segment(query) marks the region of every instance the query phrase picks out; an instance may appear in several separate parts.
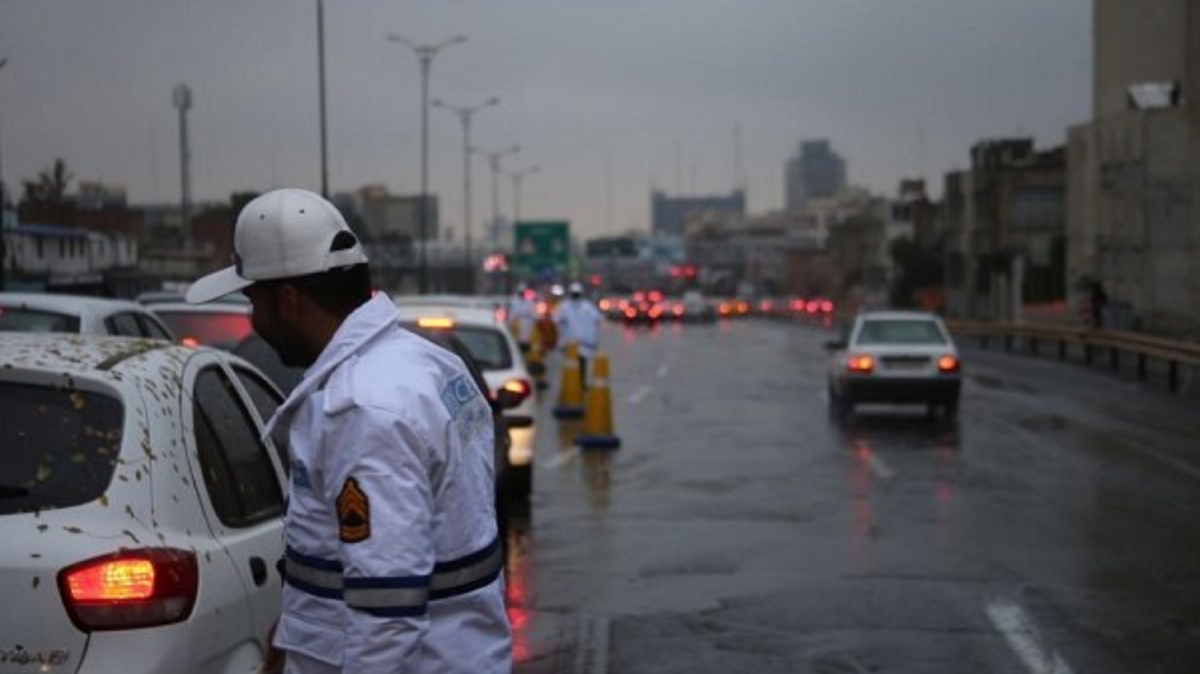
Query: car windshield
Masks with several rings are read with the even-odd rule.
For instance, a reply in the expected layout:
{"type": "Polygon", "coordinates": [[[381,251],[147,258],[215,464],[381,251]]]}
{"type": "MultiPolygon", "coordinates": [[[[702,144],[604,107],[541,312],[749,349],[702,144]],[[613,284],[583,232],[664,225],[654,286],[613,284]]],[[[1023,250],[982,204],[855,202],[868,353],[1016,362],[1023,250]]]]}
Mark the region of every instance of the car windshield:
{"type": "Polygon", "coordinates": [[[203,312],[160,310],[154,311],[180,340],[194,340],[198,343],[228,350],[232,350],[253,332],[250,315],[242,312],[203,312]]]}
{"type": "Polygon", "coordinates": [[[862,324],[856,340],[857,345],[884,345],[891,344],[914,345],[946,345],[946,338],[935,322],[928,320],[885,320],[866,320],[862,324]]]}
{"type": "Polygon", "coordinates": [[[0,307],[0,331],[77,333],[80,329],[80,317],[55,312],[13,307],[0,307]]]}
{"type": "Polygon", "coordinates": [[[0,484],[0,515],[75,506],[94,500],[104,493],[114,473],[122,440],[123,406],[119,400],[111,396],[57,386],[35,385],[0,381],[0,459],[4,466],[0,484]]]}

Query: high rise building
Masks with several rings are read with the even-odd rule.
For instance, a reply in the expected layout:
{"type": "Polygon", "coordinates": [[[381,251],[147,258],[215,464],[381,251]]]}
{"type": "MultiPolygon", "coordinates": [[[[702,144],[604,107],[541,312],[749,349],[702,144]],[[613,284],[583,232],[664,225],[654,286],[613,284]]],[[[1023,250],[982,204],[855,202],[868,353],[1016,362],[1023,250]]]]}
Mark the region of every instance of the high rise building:
{"type": "Polygon", "coordinates": [[[835,196],[845,187],[847,171],[846,160],[833,150],[829,140],[803,140],[799,146],[797,155],[786,162],[785,207],[788,212],[802,213],[810,199],[835,196]]]}
{"type": "Polygon", "coordinates": [[[746,196],[743,190],[737,189],[728,196],[682,196],[670,197],[660,191],[652,192],[651,215],[652,233],[656,235],[681,237],[686,235],[686,225],[689,220],[710,215],[726,220],[743,222],[746,215],[746,196]]]}

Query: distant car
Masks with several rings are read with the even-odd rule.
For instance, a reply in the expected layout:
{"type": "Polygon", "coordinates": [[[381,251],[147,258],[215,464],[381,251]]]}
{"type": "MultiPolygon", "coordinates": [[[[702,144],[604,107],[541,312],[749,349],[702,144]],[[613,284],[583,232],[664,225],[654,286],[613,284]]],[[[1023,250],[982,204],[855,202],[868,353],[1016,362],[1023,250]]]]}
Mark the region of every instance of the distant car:
{"type": "Polygon", "coordinates": [[[173,332],[144,306],[132,301],[86,296],[42,293],[0,292],[0,331],[42,333],[46,332],[94,335],[109,335],[174,340],[173,332]]]}
{"type": "Polygon", "coordinates": [[[708,323],[716,320],[717,310],[705,298],[701,292],[696,290],[684,291],[681,302],[682,310],[681,320],[687,322],[708,323]]]}
{"type": "Polygon", "coordinates": [[[408,304],[397,300],[399,322],[419,332],[450,334],[465,346],[482,372],[488,386],[494,395],[504,395],[506,400],[504,418],[511,442],[505,464],[496,468],[507,473],[507,480],[498,486],[498,491],[508,499],[527,500],[532,492],[532,479],[536,431],[537,408],[533,381],[518,345],[507,326],[491,309],[451,304],[445,305],[408,304]]]}
{"type": "Polygon", "coordinates": [[[202,304],[192,304],[181,301],[152,303],[147,307],[169,326],[180,342],[192,346],[200,345],[211,346],[229,351],[234,349],[253,333],[251,318],[252,309],[248,302],[218,301],[202,304]]]}
{"type": "Polygon", "coordinates": [[[186,348],[165,341],[94,336],[11,334],[0,340],[0,446],[4,447],[5,466],[0,489],[0,582],[12,607],[0,614],[3,658],[0,671],[60,671],[80,674],[174,672],[194,674],[255,671],[268,647],[268,635],[280,611],[281,579],[275,565],[283,554],[283,519],[286,490],[285,449],[260,438],[264,421],[283,400],[280,394],[257,370],[239,359],[215,350],[186,348]]]}
{"type": "Polygon", "coordinates": [[[833,353],[828,372],[828,389],[831,412],[838,416],[848,416],[859,403],[918,403],[927,405],[931,414],[940,408],[948,419],[956,418],[959,405],[962,369],[958,351],[948,330],[940,318],[932,314],[921,312],[880,311],[863,313],[856,317],[845,339],[827,343],[827,348],[833,353]]]}

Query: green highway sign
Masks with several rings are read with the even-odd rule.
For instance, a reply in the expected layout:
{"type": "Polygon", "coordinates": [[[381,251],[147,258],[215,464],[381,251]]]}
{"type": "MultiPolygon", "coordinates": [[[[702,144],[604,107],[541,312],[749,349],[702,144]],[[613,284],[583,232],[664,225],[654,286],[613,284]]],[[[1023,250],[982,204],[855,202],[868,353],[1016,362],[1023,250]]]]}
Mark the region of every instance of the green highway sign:
{"type": "Polygon", "coordinates": [[[569,245],[569,223],[565,221],[538,221],[534,222],[517,222],[514,227],[514,241],[512,261],[512,267],[517,276],[529,280],[549,280],[555,278],[564,278],[567,274],[570,254],[569,245]]]}

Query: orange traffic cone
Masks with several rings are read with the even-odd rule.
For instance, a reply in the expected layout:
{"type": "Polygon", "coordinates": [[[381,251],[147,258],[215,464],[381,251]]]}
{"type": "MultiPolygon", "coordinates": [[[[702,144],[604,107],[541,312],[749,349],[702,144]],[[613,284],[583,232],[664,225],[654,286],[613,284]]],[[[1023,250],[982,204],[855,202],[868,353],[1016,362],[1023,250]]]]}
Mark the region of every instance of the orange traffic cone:
{"type": "Polygon", "coordinates": [[[585,411],[581,432],[575,442],[583,448],[616,448],[620,446],[620,439],[613,432],[612,406],[608,383],[609,373],[608,358],[604,354],[596,353],[593,360],[591,384],[586,392],[585,411]]]}
{"type": "Polygon", "coordinates": [[[545,390],[548,386],[546,378],[546,369],[542,351],[543,351],[542,342],[539,330],[535,329],[531,332],[529,350],[525,355],[527,368],[538,390],[545,390]]]}
{"type": "Polygon", "coordinates": [[[563,361],[559,391],[558,404],[553,411],[556,417],[563,418],[578,418],[584,416],[582,381],[579,365],[577,344],[573,342],[567,345],[563,361]]]}

